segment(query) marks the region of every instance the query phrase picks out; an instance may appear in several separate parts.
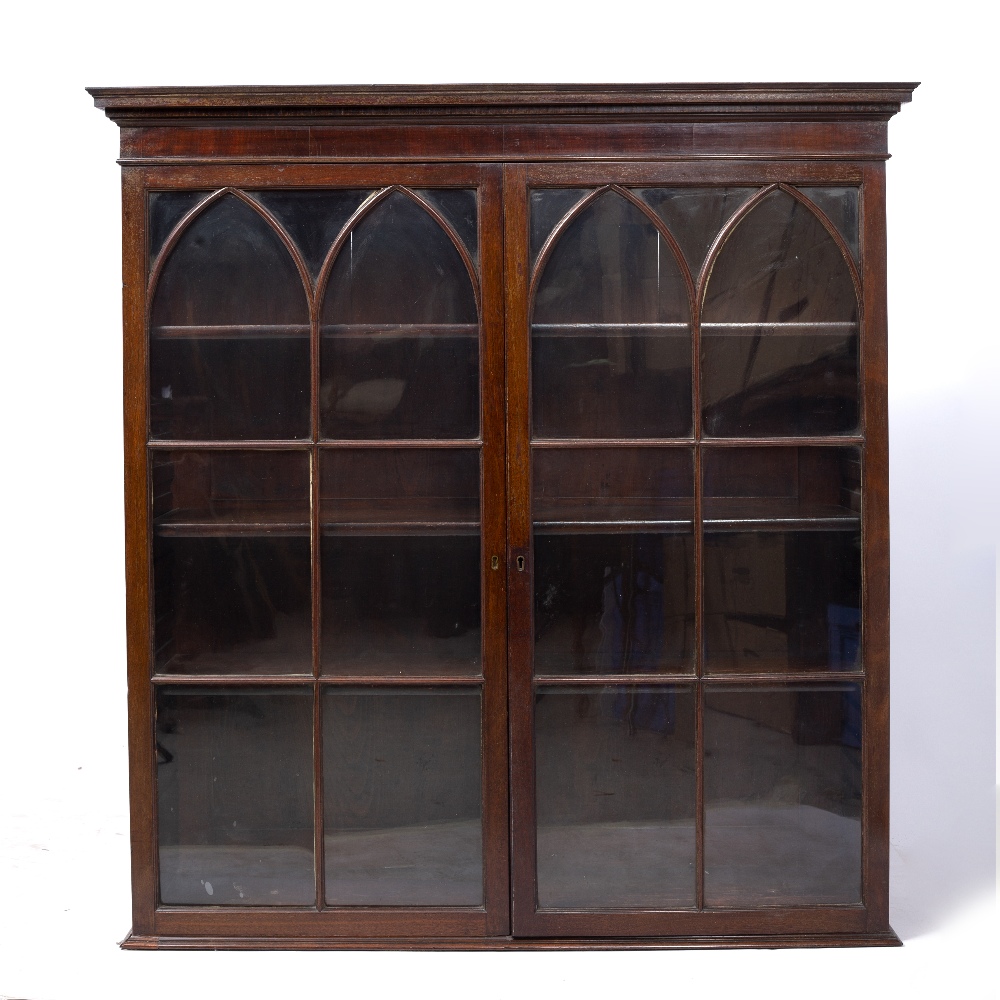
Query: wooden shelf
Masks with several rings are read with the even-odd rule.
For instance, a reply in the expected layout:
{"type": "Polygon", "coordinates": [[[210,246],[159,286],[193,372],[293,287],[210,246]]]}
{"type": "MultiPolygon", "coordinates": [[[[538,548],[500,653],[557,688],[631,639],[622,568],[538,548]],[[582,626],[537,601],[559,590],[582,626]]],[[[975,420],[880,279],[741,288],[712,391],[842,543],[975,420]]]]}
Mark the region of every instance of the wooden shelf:
{"type": "Polygon", "coordinates": [[[324,535],[425,535],[429,534],[478,535],[480,530],[480,511],[478,499],[458,500],[450,498],[392,498],[387,499],[323,500],[321,508],[321,524],[324,535]]]}
{"type": "Polygon", "coordinates": [[[700,327],[703,333],[710,336],[753,336],[766,331],[769,337],[782,336],[808,336],[845,337],[857,332],[859,327],[857,322],[822,321],[804,322],[769,322],[751,321],[749,322],[703,322],[700,327]]]}
{"type": "MultiPolygon", "coordinates": [[[[691,531],[694,523],[693,501],[633,500],[596,500],[568,498],[564,499],[536,499],[532,512],[534,529],[537,533],[550,534],[658,533],[691,531]]],[[[857,530],[861,524],[858,512],[837,505],[801,503],[797,500],[744,498],[706,498],[703,505],[703,523],[705,532],[758,531],[857,530]]]]}
{"type": "Polygon", "coordinates": [[[239,502],[217,502],[208,510],[176,510],[157,518],[153,525],[157,535],[164,537],[309,536],[309,507],[305,502],[295,503],[239,502]]]}
{"type": "Polygon", "coordinates": [[[795,499],[773,498],[705,498],[703,506],[704,531],[800,531],[859,530],[861,514],[846,507],[832,504],[803,503],[795,499]]]}
{"type": "Polygon", "coordinates": [[[289,339],[308,339],[310,331],[309,324],[228,324],[224,325],[183,325],[155,326],[151,328],[151,337],[155,340],[211,339],[218,340],[289,339]]]}
{"type": "Polygon", "coordinates": [[[478,324],[323,324],[320,329],[322,336],[337,338],[390,339],[431,337],[435,339],[459,338],[464,339],[478,339],[479,329],[478,324]]]}
{"type": "Polygon", "coordinates": [[[601,501],[579,498],[536,498],[532,509],[533,525],[536,533],[551,534],[594,534],[642,532],[669,533],[691,531],[693,523],[693,500],[668,501],[641,499],[610,499],[601,501]]]}
{"type": "Polygon", "coordinates": [[[531,328],[533,336],[548,338],[592,336],[611,336],[618,334],[671,337],[686,337],[690,335],[691,325],[685,322],[651,322],[647,323],[631,322],[612,323],[596,322],[594,323],[534,323],[531,328]]]}

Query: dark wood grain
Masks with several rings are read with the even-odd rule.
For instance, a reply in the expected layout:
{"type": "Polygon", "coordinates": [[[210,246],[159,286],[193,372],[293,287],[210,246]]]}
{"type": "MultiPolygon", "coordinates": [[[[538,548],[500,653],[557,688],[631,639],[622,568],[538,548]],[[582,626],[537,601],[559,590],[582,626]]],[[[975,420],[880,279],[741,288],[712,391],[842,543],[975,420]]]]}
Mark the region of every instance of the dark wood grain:
{"type": "Polygon", "coordinates": [[[481,554],[483,606],[482,660],[484,677],[483,762],[485,893],[488,935],[510,934],[510,903],[507,626],[507,573],[492,569],[492,557],[498,557],[498,566],[504,566],[507,546],[506,471],[506,376],[504,309],[504,215],[502,170],[497,167],[485,168],[479,193],[480,233],[479,257],[482,271],[481,323],[483,361],[481,367],[482,433],[482,523],[481,554]]]}
{"type": "Polygon", "coordinates": [[[162,936],[129,934],[121,943],[123,950],[313,950],[317,949],[342,950],[499,951],[708,950],[721,948],[749,949],[894,947],[903,944],[892,931],[882,935],[842,933],[688,935],[631,937],[533,938],[500,937],[464,938],[451,937],[403,938],[305,938],[162,936]]]}
{"type": "Polygon", "coordinates": [[[868,932],[877,933],[889,931],[889,598],[890,594],[888,406],[888,344],[886,286],[885,170],[881,166],[866,169],[862,193],[862,264],[864,275],[864,322],[862,338],[864,460],[862,584],[863,588],[862,657],[866,675],[864,698],[863,896],[868,911],[868,932]]]}
{"type": "Polygon", "coordinates": [[[508,542],[506,565],[508,576],[508,667],[511,805],[511,920],[514,935],[529,933],[535,909],[535,789],[533,742],[533,593],[530,562],[531,526],[530,370],[528,332],[529,298],[528,204],[525,168],[513,164],[504,168],[505,313],[507,336],[507,482],[508,542]],[[516,569],[517,558],[527,560],[522,571],[516,569]]]}
{"type": "MultiPolygon", "coordinates": [[[[95,103],[122,127],[126,554],[133,929],[123,948],[284,948],[541,949],[857,946],[899,944],[888,923],[889,570],[885,188],[887,121],[910,97],[915,84],[412,86],[404,87],[95,88],[95,103]],[[616,686],[684,687],[694,695],[696,889],[692,909],[539,910],[536,894],[535,698],[544,693],[616,686]],[[704,904],[705,696],[734,685],[761,690],[848,682],[863,686],[862,904],[716,908],[704,904]],[[482,814],[485,904],[481,907],[332,907],[325,902],[322,696],[333,690],[419,691],[434,687],[482,690],[482,814]],[[159,906],[154,695],[157,690],[280,689],[312,685],[315,905],[292,908],[159,906]],[[846,262],[860,305],[861,431],[850,434],[709,437],[702,432],[701,310],[714,262],[747,212],[779,189],[814,213],[846,262]],[[533,295],[547,259],[574,218],[609,190],[643,213],[669,248],[685,286],[691,322],[631,331],[692,340],[691,432],[674,438],[532,438],[530,324],[533,295]],[[308,303],[308,322],[278,314],[251,325],[157,327],[157,339],[171,344],[309,339],[309,433],[297,439],[149,440],[148,336],[152,301],[166,263],[191,224],[221,198],[232,196],[258,214],[290,256],[308,303]],[[862,453],[862,657],[857,669],[705,672],[705,532],[857,529],[859,511],[837,500],[706,495],[703,468],[717,450],[746,449],[737,462],[750,470],[764,450],[858,448],[862,453]],[[535,637],[533,535],[535,531],[565,536],[693,529],[695,651],[691,672],[532,675],[535,637]],[[152,550],[165,539],[252,539],[294,534],[310,537],[311,672],[253,673],[152,674],[153,632],[152,550]],[[322,540],[344,536],[389,540],[480,533],[482,632],[480,666],[410,673],[394,648],[352,673],[322,673],[322,540]],[[327,336],[348,338],[362,350],[384,338],[480,338],[480,431],[476,438],[324,439],[320,435],[320,349],[327,336]],[[471,280],[480,324],[435,328],[400,325],[327,328],[321,322],[322,297],[339,249],[368,212],[396,192],[420,206],[443,229],[471,280]],[[152,473],[171,460],[167,452],[308,452],[311,471],[308,506],[206,496],[206,505],[152,510],[152,473]],[[532,453],[568,452],[565,466],[602,450],[649,456],[658,448],[690,451],[694,468],[693,492],[658,500],[630,485],[599,503],[559,485],[532,501],[532,453]],[[750,187],[757,191],[719,231],[698,274],[693,274],[672,230],[635,190],[651,187],[750,187]],[[255,192],[336,188],[371,191],[334,240],[314,280],[294,239],[255,192]],[[368,467],[405,453],[399,467],[476,449],[480,457],[480,509],[465,491],[439,498],[429,471],[396,497],[368,467]],[[580,188],[580,199],[552,231],[531,271],[527,193],[544,188],[580,188]],[[153,261],[147,260],[146,201],[151,192],[205,191],[206,197],[177,221],[153,261]],[[419,192],[436,187],[478,190],[479,265],[448,219],[419,192]],[[860,261],[809,192],[816,186],[861,188],[860,261]],[[321,471],[342,452],[341,468],[366,488],[331,494],[321,471]]],[[[606,335],[578,324],[536,331],[545,338],[606,335]]],[[[754,336],[799,333],[793,319],[753,325],[754,336]]],[[[627,474],[602,458],[612,481],[627,474]]]]}
{"type": "Polygon", "coordinates": [[[128,692],[130,823],[133,927],[137,933],[151,933],[157,896],[156,851],[155,761],[153,750],[153,693],[150,685],[152,632],[151,609],[151,534],[149,494],[146,461],[147,415],[146,378],[147,355],[146,328],[146,197],[141,171],[125,170],[122,177],[123,271],[123,323],[125,547],[128,692]]]}

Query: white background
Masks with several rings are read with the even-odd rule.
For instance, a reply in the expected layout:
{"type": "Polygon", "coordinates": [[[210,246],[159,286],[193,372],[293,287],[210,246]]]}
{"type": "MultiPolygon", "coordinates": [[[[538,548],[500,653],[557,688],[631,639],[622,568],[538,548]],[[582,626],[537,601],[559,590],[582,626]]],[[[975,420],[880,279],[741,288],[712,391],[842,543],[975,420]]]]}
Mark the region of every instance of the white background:
{"type": "Polygon", "coordinates": [[[217,2],[94,2],[8,8],[2,26],[3,126],[0,250],[2,285],[0,556],[0,995],[21,998],[280,996],[466,997],[738,995],[744,997],[994,996],[995,988],[995,677],[1000,405],[995,234],[997,227],[995,41],[994,7],[962,0],[932,9],[916,3],[685,3],[422,2],[217,2]],[[115,945],[129,930],[121,444],[120,227],[117,128],[93,108],[84,85],[308,83],[761,81],[923,81],[891,126],[888,173],[892,536],[892,920],[905,948],[852,951],[514,954],[244,953],[122,953],[115,945]]]}

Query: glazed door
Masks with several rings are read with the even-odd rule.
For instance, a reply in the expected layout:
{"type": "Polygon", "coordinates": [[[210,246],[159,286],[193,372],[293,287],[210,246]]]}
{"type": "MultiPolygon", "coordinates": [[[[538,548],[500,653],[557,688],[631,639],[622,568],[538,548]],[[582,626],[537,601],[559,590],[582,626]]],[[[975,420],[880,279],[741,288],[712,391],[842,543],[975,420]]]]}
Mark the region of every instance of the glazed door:
{"type": "Polygon", "coordinates": [[[508,167],[505,176],[507,273],[513,933],[536,936],[734,933],[760,928],[763,909],[771,931],[863,930],[862,841],[863,668],[861,495],[864,445],[860,382],[859,186],[838,179],[778,184],[762,170],[701,167],[697,187],[678,168],[551,166],[508,167]]]}
{"type": "Polygon", "coordinates": [[[153,738],[157,819],[152,834],[157,933],[342,935],[500,935],[508,933],[504,460],[500,176],[495,168],[300,168],[256,171],[252,182],[217,171],[219,183],[202,191],[168,169],[148,177],[148,466],[151,500],[153,738]]]}

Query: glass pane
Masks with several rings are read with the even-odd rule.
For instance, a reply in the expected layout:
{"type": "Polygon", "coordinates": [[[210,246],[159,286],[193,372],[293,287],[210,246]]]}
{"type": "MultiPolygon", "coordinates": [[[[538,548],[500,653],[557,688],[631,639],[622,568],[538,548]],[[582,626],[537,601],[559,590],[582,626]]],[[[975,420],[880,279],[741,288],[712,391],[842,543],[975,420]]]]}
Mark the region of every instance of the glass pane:
{"type": "Polygon", "coordinates": [[[310,557],[307,454],[278,452],[174,451],[153,453],[151,467],[154,525],[153,555],[155,670],[162,673],[311,673],[310,557]]]}
{"type": "Polygon", "coordinates": [[[473,189],[426,189],[415,191],[419,196],[432,205],[448,222],[452,226],[463,243],[473,261],[478,264],[478,218],[477,192],[473,189]]]}
{"type": "Polygon", "coordinates": [[[818,206],[831,221],[845,241],[856,263],[860,262],[859,237],[859,189],[851,187],[843,188],[802,188],[802,193],[818,206]]]}
{"type": "Polygon", "coordinates": [[[260,215],[234,196],[227,195],[211,205],[185,230],[162,271],[153,301],[150,337],[150,418],[152,435],[158,438],[203,439],[302,438],[309,435],[309,314],[301,278],[284,244],[260,215]]]}
{"type": "Polygon", "coordinates": [[[334,264],[323,307],[322,380],[320,399],[323,436],[336,438],[422,438],[475,437],[479,428],[478,323],[474,292],[467,269],[453,243],[434,219],[408,196],[395,191],[360,222],[342,248],[334,264]]]}
{"type": "Polygon", "coordinates": [[[706,670],[721,672],[752,672],[860,669],[861,589],[861,468],[859,448],[810,448],[704,449],[704,594],[706,670]]]}
{"type": "Polygon", "coordinates": [[[169,235],[187,212],[210,194],[206,191],[179,191],[157,192],[153,191],[148,194],[148,259],[150,266],[162,248],[169,235]]]}
{"type": "Polygon", "coordinates": [[[639,209],[614,192],[600,196],[567,227],[546,263],[535,298],[532,326],[533,431],[541,437],[650,437],[687,435],[691,428],[691,346],[686,289],[675,260],[653,224],[639,209]]]}
{"type": "Polygon", "coordinates": [[[535,672],[541,674],[646,673],[693,669],[694,646],[693,473],[691,451],[684,449],[551,449],[537,450],[533,457],[534,584],[535,672]]]}
{"type": "Polygon", "coordinates": [[[847,904],[861,901],[861,692],[856,684],[770,688],[717,688],[706,691],[704,712],[705,752],[705,902],[712,907],[811,904],[847,904]]]}
{"type": "Polygon", "coordinates": [[[483,903],[481,755],[480,695],[478,689],[436,689],[414,690],[327,690],[324,695],[323,717],[326,901],[333,906],[477,906],[483,903]]]}
{"type": "Polygon", "coordinates": [[[840,250],[818,218],[807,207],[780,190],[768,196],[740,222],[715,261],[707,289],[702,321],[704,426],[707,435],[823,434],[848,433],[857,430],[859,410],[857,301],[851,276],[840,250]]]}
{"type": "Polygon", "coordinates": [[[320,191],[256,191],[252,195],[276,217],[297,245],[314,279],[318,275],[327,253],[342,229],[370,192],[365,190],[324,190],[320,191]]]}
{"type": "Polygon", "coordinates": [[[638,192],[663,220],[681,248],[694,276],[698,275],[713,242],[723,227],[741,206],[757,191],[753,188],[650,188],[638,192]]]}
{"type": "Polygon", "coordinates": [[[324,671],[351,674],[441,674],[478,675],[481,669],[481,576],[479,498],[479,455],[477,450],[377,450],[330,451],[321,455],[323,619],[322,662],[324,671]]]}
{"type": "Polygon", "coordinates": [[[156,726],[160,900],[166,904],[197,905],[313,905],[316,897],[313,850],[312,701],[309,688],[206,689],[158,688],[156,726]]]}
{"type": "Polygon", "coordinates": [[[565,215],[589,192],[585,189],[545,189],[529,191],[530,231],[530,257],[533,268],[545,241],[565,215]]]}
{"type": "Polygon", "coordinates": [[[535,700],[537,847],[537,894],[539,907],[580,909],[693,907],[695,903],[695,713],[693,693],[686,687],[607,687],[541,690],[535,700]]]}

